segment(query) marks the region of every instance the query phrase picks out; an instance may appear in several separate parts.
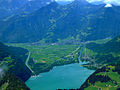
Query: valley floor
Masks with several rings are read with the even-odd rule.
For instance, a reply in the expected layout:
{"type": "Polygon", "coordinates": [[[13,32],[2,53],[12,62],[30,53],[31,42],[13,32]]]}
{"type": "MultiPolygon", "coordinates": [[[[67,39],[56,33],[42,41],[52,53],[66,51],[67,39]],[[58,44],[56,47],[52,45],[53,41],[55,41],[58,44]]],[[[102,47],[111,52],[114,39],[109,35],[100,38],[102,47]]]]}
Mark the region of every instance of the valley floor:
{"type": "Polygon", "coordinates": [[[21,47],[29,50],[28,57],[26,61],[26,66],[32,71],[33,75],[38,75],[40,73],[48,71],[54,67],[55,66],[63,65],[65,64],[76,63],[78,62],[78,58],[81,47],[80,45],[43,45],[45,46],[39,45],[23,44],[16,44],[10,43],[12,44],[8,44],[6,45],[10,45],[18,47],[21,47]]]}

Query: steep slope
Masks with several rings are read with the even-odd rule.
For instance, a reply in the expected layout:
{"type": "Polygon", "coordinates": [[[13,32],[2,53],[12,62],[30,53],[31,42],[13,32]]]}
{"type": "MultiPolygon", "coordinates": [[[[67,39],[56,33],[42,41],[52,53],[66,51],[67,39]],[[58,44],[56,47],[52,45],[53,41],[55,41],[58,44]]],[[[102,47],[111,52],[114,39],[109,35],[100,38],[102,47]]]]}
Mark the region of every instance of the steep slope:
{"type": "Polygon", "coordinates": [[[21,7],[20,8],[18,11],[15,12],[18,13],[27,14],[35,11],[42,7],[47,5],[51,3],[53,1],[51,0],[28,0],[28,2],[26,4],[21,7]]]}
{"type": "Polygon", "coordinates": [[[0,81],[0,89],[3,90],[30,90],[21,79],[13,74],[9,73],[5,73],[5,75],[0,81]]]}
{"type": "Polygon", "coordinates": [[[52,1],[50,0],[1,0],[0,3],[0,14],[1,12],[0,16],[0,20],[6,20],[13,17],[17,15],[26,15],[37,10],[38,9],[50,3],[52,1]]]}
{"type": "Polygon", "coordinates": [[[118,11],[120,8],[120,7],[112,6],[114,7],[108,8],[102,8],[104,7],[100,8],[97,12],[96,10],[96,14],[95,17],[90,18],[89,21],[89,25],[88,27],[92,29],[89,31],[93,33],[90,35],[88,35],[87,39],[90,38],[93,40],[106,37],[111,37],[116,36],[120,34],[119,27],[120,21],[119,17],[120,11],[118,11]]]}
{"type": "Polygon", "coordinates": [[[31,75],[31,71],[29,70],[25,64],[25,63],[27,56],[28,51],[22,48],[18,48],[4,45],[5,44],[0,43],[0,86],[1,90],[3,88],[5,90],[18,90],[20,88],[24,90],[27,90],[28,89],[26,85],[23,83],[27,80],[28,80],[31,75]]]}
{"type": "Polygon", "coordinates": [[[86,60],[90,62],[90,63],[85,65],[86,67],[91,68],[95,67],[96,68],[100,68],[96,70],[86,81],[80,88],[80,90],[119,90],[120,88],[120,36],[117,37],[111,40],[106,43],[102,42],[101,44],[98,44],[98,41],[93,43],[92,41],[92,43],[88,43],[84,49],[83,52],[81,60],[82,58],[82,60],[86,60]],[[105,44],[102,44],[103,43],[105,44]]]}
{"type": "Polygon", "coordinates": [[[11,15],[11,13],[12,15],[14,11],[15,11],[23,5],[27,3],[28,0],[0,0],[0,20],[6,17],[7,16],[11,15]]]}
{"type": "Polygon", "coordinates": [[[30,70],[26,67],[25,62],[27,57],[26,53],[27,55],[28,51],[24,49],[20,48],[12,47],[7,46],[1,43],[0,44],[0,59],[1,65],[0,63],[1,66],[5,65],[7,69],[7,71],[14,74],[19,77],[24,81],[26,81],[31,75],[31,74],[30,70]]]}
{"type": "Polygon", "coordinates": [[[84,0],[75,0],[73,3],[63,6],[58,5],[56,2],[52,2],[52,3],[27,16],[22,16],[18,18],[12,18],[7,20],[0,24],[1,28],[0,33],[0,40],[4,41],[5,42],[34,42],[42,40],[48,43],[51,43],[59,41],[64,39],[69,38],[80,40],[91,40],[102,39],[108,37],[113,37],[119,35],[120,33],[119,28],[120,30],[120,17],[119,10],[120,8],[118,6],[114,6],[110,8],[105,8],[104,5],[94,5],[90,4],[84,0]]]}
{"type": "Polygon", "coordinates": [[[95,70],[97,71],[93,73],[86,81],[80,88],[79,90],[119,90],[120,88],[120,77],[119,79],[120,75],[120,64],[115,64],[117,65],[109,65],[97,70],[95,70]]]}
{"type": "MultiPolygon", "coordinates": [[[[55,11],[59,11],[61,12],[60,6],[59,8],[56,7],[59,6],[58,4],[54,2],[54,3],[51,4],[46,7],[41,8],[40,10],[34,13],[33,14],[26,17],[22,17],[14,21],[9,20],[7,23],[8,26],[5,25],[7,24],[3,25],[2,25],[4,29],[1,29],[1,31],[3,31],[2,37],[3,35],[5,41],[5,37],[9,42],[9,40],[13,42],[25,42],[38,41],[38,40],[43,38],[44,36],[45,38],[45,34],[47,34],[49,26],[51,26],[52,25],[49,20],[52,20],[52,17],[57,18],[61,15],[60,14],[59,12],[54,12],[55,11]],[[52,13],[51,11],[52,9],[53,11],[52,13]],[[5,36],[8,35],[8,37],[5,36]],[[20,28],[17,28],[18,27],[20,28]],[[8,38],[9,37],[11,38],[8,38]]],[[[55,21],[50,21],[53,22],[55,21]]]]}

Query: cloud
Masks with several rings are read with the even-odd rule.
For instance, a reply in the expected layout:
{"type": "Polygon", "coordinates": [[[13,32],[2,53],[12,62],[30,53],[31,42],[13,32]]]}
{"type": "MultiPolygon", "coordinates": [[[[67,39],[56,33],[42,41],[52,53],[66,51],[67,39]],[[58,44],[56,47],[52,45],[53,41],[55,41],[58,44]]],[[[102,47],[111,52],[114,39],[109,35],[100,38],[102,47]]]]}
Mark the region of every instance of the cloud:
{"type": "Polygon", "coordinates": [[[7,72],[7,66],[3,65],[4,66],[0,66],[0,81],[5,75],[6,70],[7,72]]]}
{"type": "Polygon", "coordinates": [[[105,7],[112,7],[112,5],[110,4],[106,4],[105,7]]]}
{"type": "Polygon", "coordinates": [[[95,1],[95,3],[100,2],[110,5],[113,4],[111,5],[115,5],[120,6],[120,0],[86,0],[90,3],[94,3],[95,1]]]}
{"type": "MultiPolygon", "coordinates": [[[[88,1],[90,3],[98,3],[99,4],[104,3],[109,6],[109,5],[113,6],[112,5],[120,6],[120,0],[85,0],[88,1]]],[[[58,2],[61,1],[66,2],[71,1],[75,1],[73,0],[54,0],[58,2]]]]}

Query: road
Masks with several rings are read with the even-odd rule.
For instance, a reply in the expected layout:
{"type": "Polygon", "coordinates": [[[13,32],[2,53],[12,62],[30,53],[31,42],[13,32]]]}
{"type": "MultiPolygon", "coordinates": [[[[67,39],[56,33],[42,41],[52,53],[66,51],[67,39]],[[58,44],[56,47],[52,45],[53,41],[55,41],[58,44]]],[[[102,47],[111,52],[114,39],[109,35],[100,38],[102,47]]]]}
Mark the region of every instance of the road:
{"type": "Polygon", "coordinates": [[[73,52],[68,55],[64,57],[74,56],[73,55],[74,53],[80,49],[80,47],[77,48],[73,51],[71,51],[73,52]]]}
{"type": "Polygon", "coordinates": [[[28,56],[25,63],[26,65],[33,74],[36,74],[34,72],[28,64],[28,62],[30,58],[31,53],[29,52],[28,56]]]}
{"type": "MultiPolygon", "coordinates": [[[[73,52],[67,55],[66,57],[65,55],[66,58],[70,56],[72,57],[76,51],[80,49],[80,47],[77,48],[73,51],[71,51],[73,52]]],[[[61,61],[61,57],[60,59],[56,60],[46,67],[43,69],[47,68],[55,63],[59,61],[61,61]]]]}

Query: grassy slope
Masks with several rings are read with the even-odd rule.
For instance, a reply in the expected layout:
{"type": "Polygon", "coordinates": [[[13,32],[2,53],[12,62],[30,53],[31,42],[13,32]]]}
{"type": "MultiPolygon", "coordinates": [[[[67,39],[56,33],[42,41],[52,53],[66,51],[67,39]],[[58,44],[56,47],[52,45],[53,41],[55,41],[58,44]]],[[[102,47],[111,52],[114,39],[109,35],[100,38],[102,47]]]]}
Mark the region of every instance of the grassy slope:
{"type": "Polygon", "coordinates": [[[116,89],[120,88],[120,71],[117,70],[118,68],[120,70],[120,64],[118,65],[109,65],[97,70],[96,71],[95,73],[91,75],[81,87],[80,90],[99,90],[97,89],[104,90],[118,90],[116,89]]]}
{"type": "Polygon", "coordinates": [[[109,41],[104,43],[105,42],[100,43],[96,42],[88,43],[85,47],[82,54],[82,58],[83,62],[85,60],[90,62],[89,64],[85,65],[86,67],[93,68],[98,68],[103,66],[107,64],[116,63],[120,60],[120,39],[119,41],[120,37],[117,37],[109,41]]]}
{"type": "Polygon", "coordinates": [[[35,74],[39,74],[41,72],[47,71],[51,69],[54,66],[67,64],[72,63],[78,62],[77,57],[78,59],[78,52],[80,48],[79,49],[79,45],[45,45],[47,46],[36,45],[20,44],[8,44],[11,45],[18,47],[22,47],[25,48],[29,50],[30,53],[31,51],[31,56],[30,56],[31,58],[28,63],[29,63],[30,67],[37,73],[35,74]]]}
{"type": "Polygon", "coordinates": [[[99,67],[100,69],[97,69],[96,72],[91,75],[81,87],[80,90],[119,90],[120,88],[120,63],[119,65],[120,59],[120,37],[117,37],[103,44],[97,43],[91,43],[87,44],[85,50],[84,48],[82,60],[87,60],[91,63],[87,65],[84,66],[91,68],[95,67],[99,67]],[[100,68],[101,65],[102,68],[100,68]],[[94,64],[93,66],[91,65],[94,64]]]}

